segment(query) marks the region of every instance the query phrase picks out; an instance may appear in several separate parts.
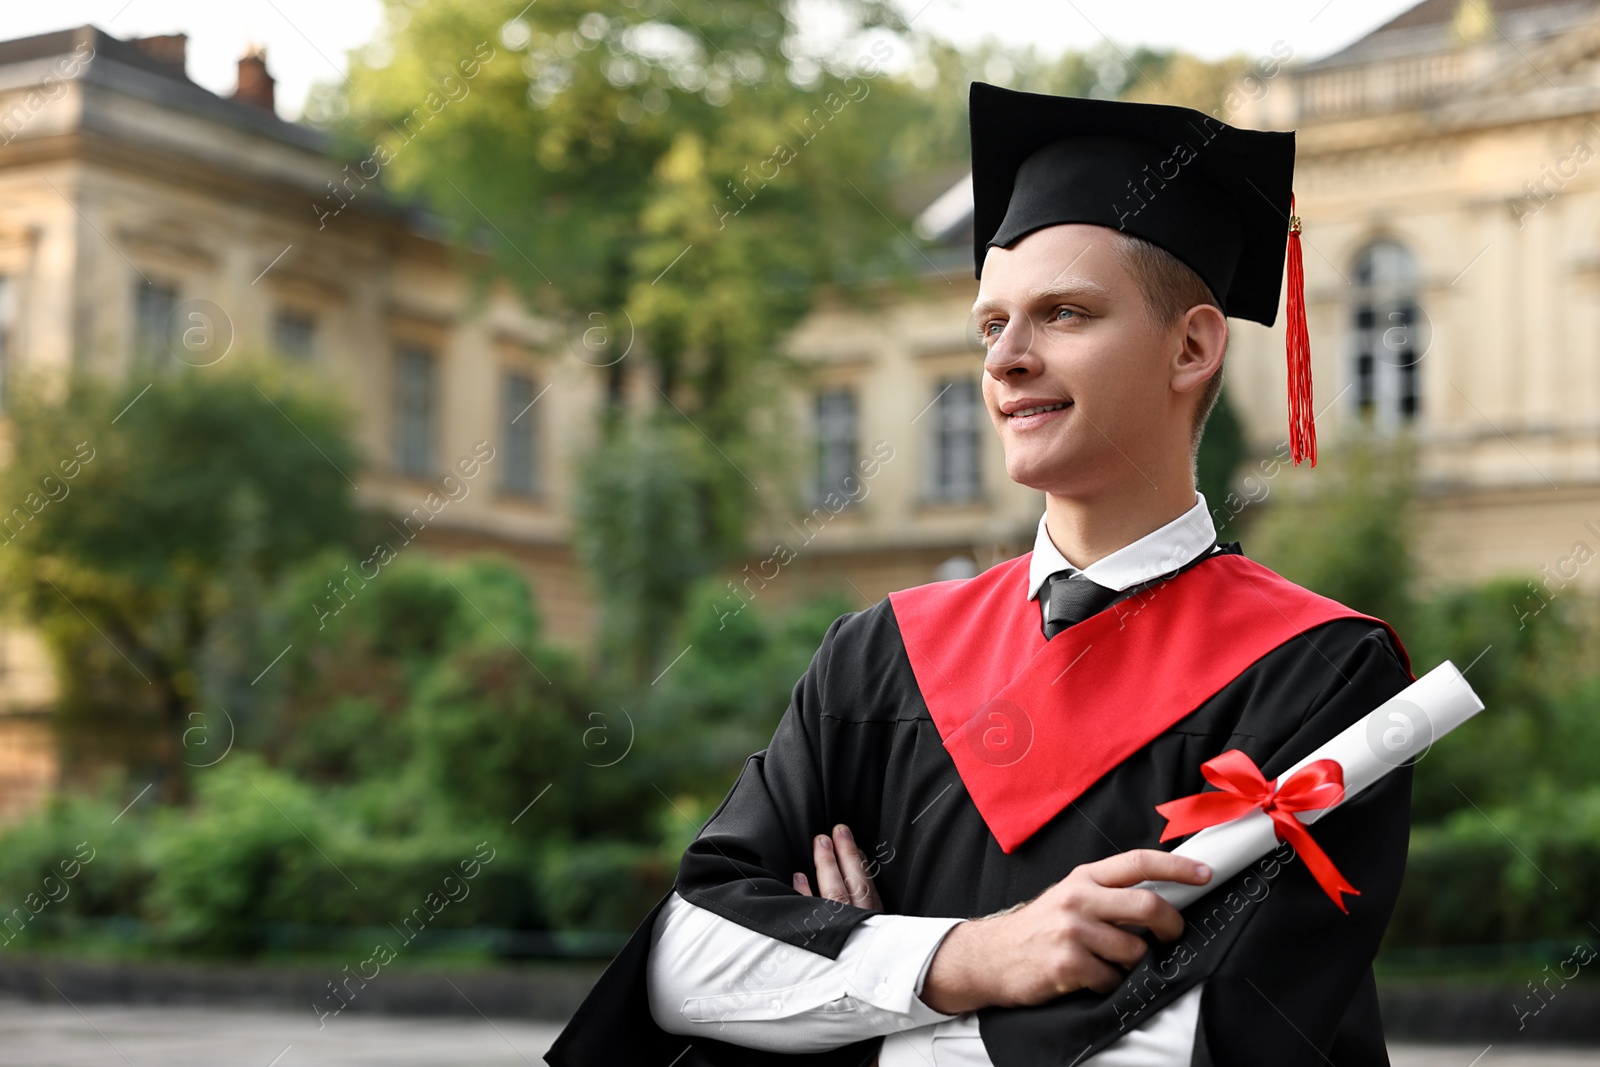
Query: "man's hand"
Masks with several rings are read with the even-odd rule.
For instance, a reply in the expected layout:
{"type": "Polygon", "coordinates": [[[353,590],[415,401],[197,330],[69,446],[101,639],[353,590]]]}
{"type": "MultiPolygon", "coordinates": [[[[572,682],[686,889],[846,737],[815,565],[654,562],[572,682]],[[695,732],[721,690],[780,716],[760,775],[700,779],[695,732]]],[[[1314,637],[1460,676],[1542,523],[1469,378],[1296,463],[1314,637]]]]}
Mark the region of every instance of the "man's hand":
{"type": "MultiPolygon", "coordinates": [[[[842,823],[835,826],[831,836],[818,834],[813,841],[813,859],[817,875],[818,893],[821,897],[868,910],[881,911],[883,906],[862,856],[848,827],[842,823]]],[[[808,879],[803,872],[795,872],[792,879],[794,889],[803,895],[813,895],[808,879]]]]}
{"type": "Polygon", "coordinates": [[[992,1005],[1019,1006],[1039,1004],[1084,987],[1109,993],[1147,952],[1146,942],[1121,926],[1147,927],[1165,943],[1179,938],[1185,925],[1178,910],[1150,890],[1128,888],[1147,878],[1201,885],[1210,881],[1211,870],[1192,860],[1162,850],[1138,849],[1082,865],[1028,903],[953,927],[939,946],[926,974],[920,998],[937,1011],[955,1015],[992,1005]]]}
{"type": "MultiPolygon", "coordinates": [[[[835,826],[831,835],[817,835],[813,840],[813,859],[821,897],[869,910],[881,911],[883,906],[861,854],[847,825],[841,823],[835,826]]],[[[806,874],[796,871],[791,882],[798,893],[808,896],[813,895],[806,874]]],[[[874,1056],[869,1067],[878,1067],[878,1057],[874,1056]]]]}

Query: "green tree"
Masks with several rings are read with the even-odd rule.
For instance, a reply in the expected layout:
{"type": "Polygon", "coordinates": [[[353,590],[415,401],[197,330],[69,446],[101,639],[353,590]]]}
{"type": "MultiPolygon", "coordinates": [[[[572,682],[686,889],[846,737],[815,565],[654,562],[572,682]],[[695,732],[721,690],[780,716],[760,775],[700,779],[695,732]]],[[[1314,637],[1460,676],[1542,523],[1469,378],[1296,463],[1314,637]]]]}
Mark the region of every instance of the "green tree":
{"type": "Polygon", "coordinates": [[[511,276],[534,305],[566,321],[570,357],[595,368],[605,397],[596,444],[586,452],[577,481],[579,539],[602,596],[606,649],[628,677],[648,678],[662,665],[693,583],[744,551],[752,519],[792,509],[804,459],[787,446],[781,340],[825,287],[848,299],[881,295],[883,279],[925,270],[923,253],[905,238],[910,218],[966,164],[966,88],[974,76],[1037,91],[1108,97],[1149,90],[1214,110],[1239,62],[1209,64],[1169,51],[1122,52],[1109,44],[1056,58],[987,44],[967,53],[908,35],[895,8],[881,0],[845,0],[827,44],[781,0],[586,3],[446,0],[422,6],[391,0],[380,36],[354,60],[348,84],[329,88],[309,109],[343,131],[359,160],[318,212],[322,219],[376,180],[427,203],[448,228],[490,250],[485,270],[511,276]]]}
{"type": "Polygon", "coordinates": [[[185,742],[220,726],[219,707],[242,729],[253,709],[244,703],[251,679],[266,664],[253,638],[259,591],[305,555],[350,538],[358,522],[350,486],[342,472],[356,470],[357,457],[343,430],[349,416],[264,366],[192,370],[116,386],[85,378],[72,378],[56,400],[39,384],[23,389],[11,408],[16,451],[0,474],[0,498],[10,505],[0,531],[0,578],[16,609],[40,628],[58,661],[62,690],[59,713],[69,763],[129,759],[156,772],[171,798],[185,794],[185,742]]]}
{"type": "Polygon", "coordinates": [[[1412,510],[1413,482],[1411,452],[1406,443],[1357,438],[1323,449],[1318,468],[1282,468],[1271,486],[1271,502],[1250,535],[1251,554],[1289,579],[1356,609],[1387,621],[1404,639],[1413,620],[1415,567],[1412,510]]]}
{"type": "Polygon", "coordinates": [[[391,1],[381,39],[354,63],[349,84],[320,101],[323,114],[348,113],[342,127],[358,141],[377,143],[383,180],[404,194],[423,197],[457,234],[486,233],[494,269],[512,276],[535,305],[570,320],[571,358],[592,365],[604,384],[599,440],[580,487],[580,515],[597,520],[580,533],[600,561],[611,648],[636,679],[658,664],[692,582],[744,549],[748,517],[791,502],[760,475],[782,461],[779,339],[806,311],[818,287],[891,271],[916,252],[895,233],[907,227],[891,194],[891,155],[881,150],[905,124],[908,90],[884,75],[900,16],[880,0],[854,0],[838,6],[849,29],[839,46],[809,53],[792,6],[777,0],[589,3],[443,0],[421,7],[391,1]],[[679,462],[665,481],[631,480],[645,496],[622,502],[592,499],[626,490],[627,476],[604,477],[604,470],[648,465],[663,448],[679,462]],[[676,539],[657,540],[654,555],[638,551],[653,507],[666,508],[676,539]],[[639,516],[633,526],[610,520],[619,507],[639,516]]]}

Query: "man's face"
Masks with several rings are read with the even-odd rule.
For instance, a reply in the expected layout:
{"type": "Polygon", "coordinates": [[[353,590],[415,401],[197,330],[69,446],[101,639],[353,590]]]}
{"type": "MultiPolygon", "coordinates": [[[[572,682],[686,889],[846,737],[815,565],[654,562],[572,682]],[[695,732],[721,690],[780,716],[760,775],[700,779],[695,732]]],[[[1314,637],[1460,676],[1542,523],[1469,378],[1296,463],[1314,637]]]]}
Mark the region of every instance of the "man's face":
{"type": "Polygon", "coordinates": [[[1149,313],[1137,281],[1121,263],[1116,230],[1088,224],[1060,224],[1033,232],[1008,249],[988,249],[975,310],[976,327],[988,350],[983,381],[985,402],[1004,448],[1008,474],[1013,481],[1053,494],[1077,496],[1141,487],[1173,469],[1172,448],[1187,449],[1189,399],[1174,390],[1174,362],[1184,343],[1183,322],[1164,328],[1149,313]]]}

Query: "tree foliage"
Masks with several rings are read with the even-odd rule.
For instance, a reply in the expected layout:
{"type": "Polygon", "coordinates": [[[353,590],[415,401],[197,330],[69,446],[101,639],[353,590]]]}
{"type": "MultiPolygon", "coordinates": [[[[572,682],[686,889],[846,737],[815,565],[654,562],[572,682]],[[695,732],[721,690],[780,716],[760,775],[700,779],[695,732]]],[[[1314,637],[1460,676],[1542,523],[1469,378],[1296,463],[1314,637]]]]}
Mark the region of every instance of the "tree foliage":
{"type": "Polygon", "coordinates": [[[1270,487],[1271,501],[1262,520],[1251,529],[1252,554],[1290,579],[1360,611],[1390,622],[1403,636],[1413,620],[1416,572],[1412,466],[1409,446],[1356,437],[1324,450],[1317,469],[1300,468],[1301,478],[1296,482],[1294,469],[1283,464],[1276,477],[1284,480],[1270,487]]]}
{"type": "Polygon", "coordinates": [[[605,382],[600,443],[580,482],[580,514],[597,520],[582,531],[598,559],[635,558],[635,533],[610,518],[623,469],[653,464],[652,452],[664,447],[680,465],[627,504],[636,515],[660,506],[688,536],[663,547],[687,549],[688,567],[657,558],[650,569],[599,572],[621,663],[640,676],[663,655],[661,618],[680,613],[690,583],[741,550],[749,517],[788,504],[779,494],[755,495],[783,440],[778,340],[805,313],[818,286],[888,272],[912,251],[898,235],[887,143],[904,124],[906,89],[884,74],[898,44],[899,15],[879,0],[854,0],[837,6],[844,27],[825,45],[811,45],[792,5],[771,0],[710,4],[642,0],[605,7],[555,0],[532,5],[447,0],[421,7],[391,1],[382,38],[355,63],[348,88],[323,102],[323,112],[347,114],[344,129],[381,146],[384,181],[404,194],[422,197],[455,233],[485,235],[494,268],[514,277],[534,305],[570,322],[565,357],[594,366],[605,382]]]}
{"type": "Polygon", "coordinates": [[[178,796],[186,779],[181,741],[194,713],[217,704],[247,715],[248,681],[266,664],[254,639],[261,591],[308,554],[351,537],[358,521],[350,486],[340,471],[357,469],[344,411],[265,366],[179,372],[118,385],[74,377],[55,398],[40,383],[20,389],[11,407],[14,455],[0,473],[0,499],[12,502],[0,541],[0,579],[15,608],[39,626],[56,658],[62,685],[59,720],[68,736],[67,757],[95,762],[97,749],[147,766],[178,796]]]}

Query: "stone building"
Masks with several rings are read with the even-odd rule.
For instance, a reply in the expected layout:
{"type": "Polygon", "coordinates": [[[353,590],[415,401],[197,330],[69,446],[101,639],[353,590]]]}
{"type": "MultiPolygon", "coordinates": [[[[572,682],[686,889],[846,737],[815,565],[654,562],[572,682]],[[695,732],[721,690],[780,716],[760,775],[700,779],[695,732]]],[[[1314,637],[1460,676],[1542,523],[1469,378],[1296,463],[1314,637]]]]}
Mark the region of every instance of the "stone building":
{"type": "Polygon", "coordinates": [[[222,99],[186,78],[183,35],[128,41],[87,27],[0,43],[0,385],[18,373],[81,368],[131,379],[183,362],[205,367],[234,352],[271,353],[306,364],[331,384],[357,415],[354,430],[368,462],[355,476],[361,499],[408,512],[479,439],[496,448],[489,481],[438,515],[425,535],[442,548],[493,545],[526,563],[553,613],[587,619],[587,598],[572,579],[561,503],[567,490],[556,444],[582,435],[578,420],[592,377],[554,354],[564,349],[561,331],[527,313],[504,285],[477,292],[471,253],[443,241],[423,212],[396,204],[361,176],[366,163],[336,159],[324,134],[277,117],[264,55],[255,51],[239,61],[239,90],[222,99]]]}
{"type": "MultiPolygon", "coordinates": [[[[1597,577],[1581,564],[1600,553],[1600,162],[1600,5],[1588,0],[1425,0],[1340,52],[1280,73],[1236,117],[1246,126],[1297,131],[1296,193],[1304,224],[1306,286],[1320,432],[1330,437],[1358,422],[1414,436],[1420,465],[1422,562],[1431,581],[1476,580],[1499,574],[1534,575],[1556,593],[1571,580],[1591,586],[1597,577]]],[[[1240,329],[1230,355],[1232,396],[1258,450],[1282,439],[1282,330],[1240,329]]]]}
{"type": "MultiPolygon", "coordinates": [[[[21,375],[83,369],[135,382],[183,362],[206,367],[237,353],[268,353],[306,364],[350,406],[366,464],[349,475],[363,501],[408,513],[438,487],[441,476],[483,441],[496,451],[482,475],[428,523],[418,542],[443,551],[491,548],[516,558],[528,571],[556,637],[577,641],[590,630],[591,601],[571,560],[565,516],[565,448],[582,439],[594,376],[564,352],[562,332],[528,313],[505,286],[479,287],[470,252],[445,242],[423,214],[385,198],[362,164],[337,159],[324,134],[278,118],[264,55],[255,51],[239,61],[239,89],[222,98],[187,78],[183,35],[124,41],[88,26],[0,43],[0,394],[21,375]]],[[[36,796],[53,773],[43,722],[53,691],[36,640],[15,630],[0,639],[0,814],[36,796]]]]}

